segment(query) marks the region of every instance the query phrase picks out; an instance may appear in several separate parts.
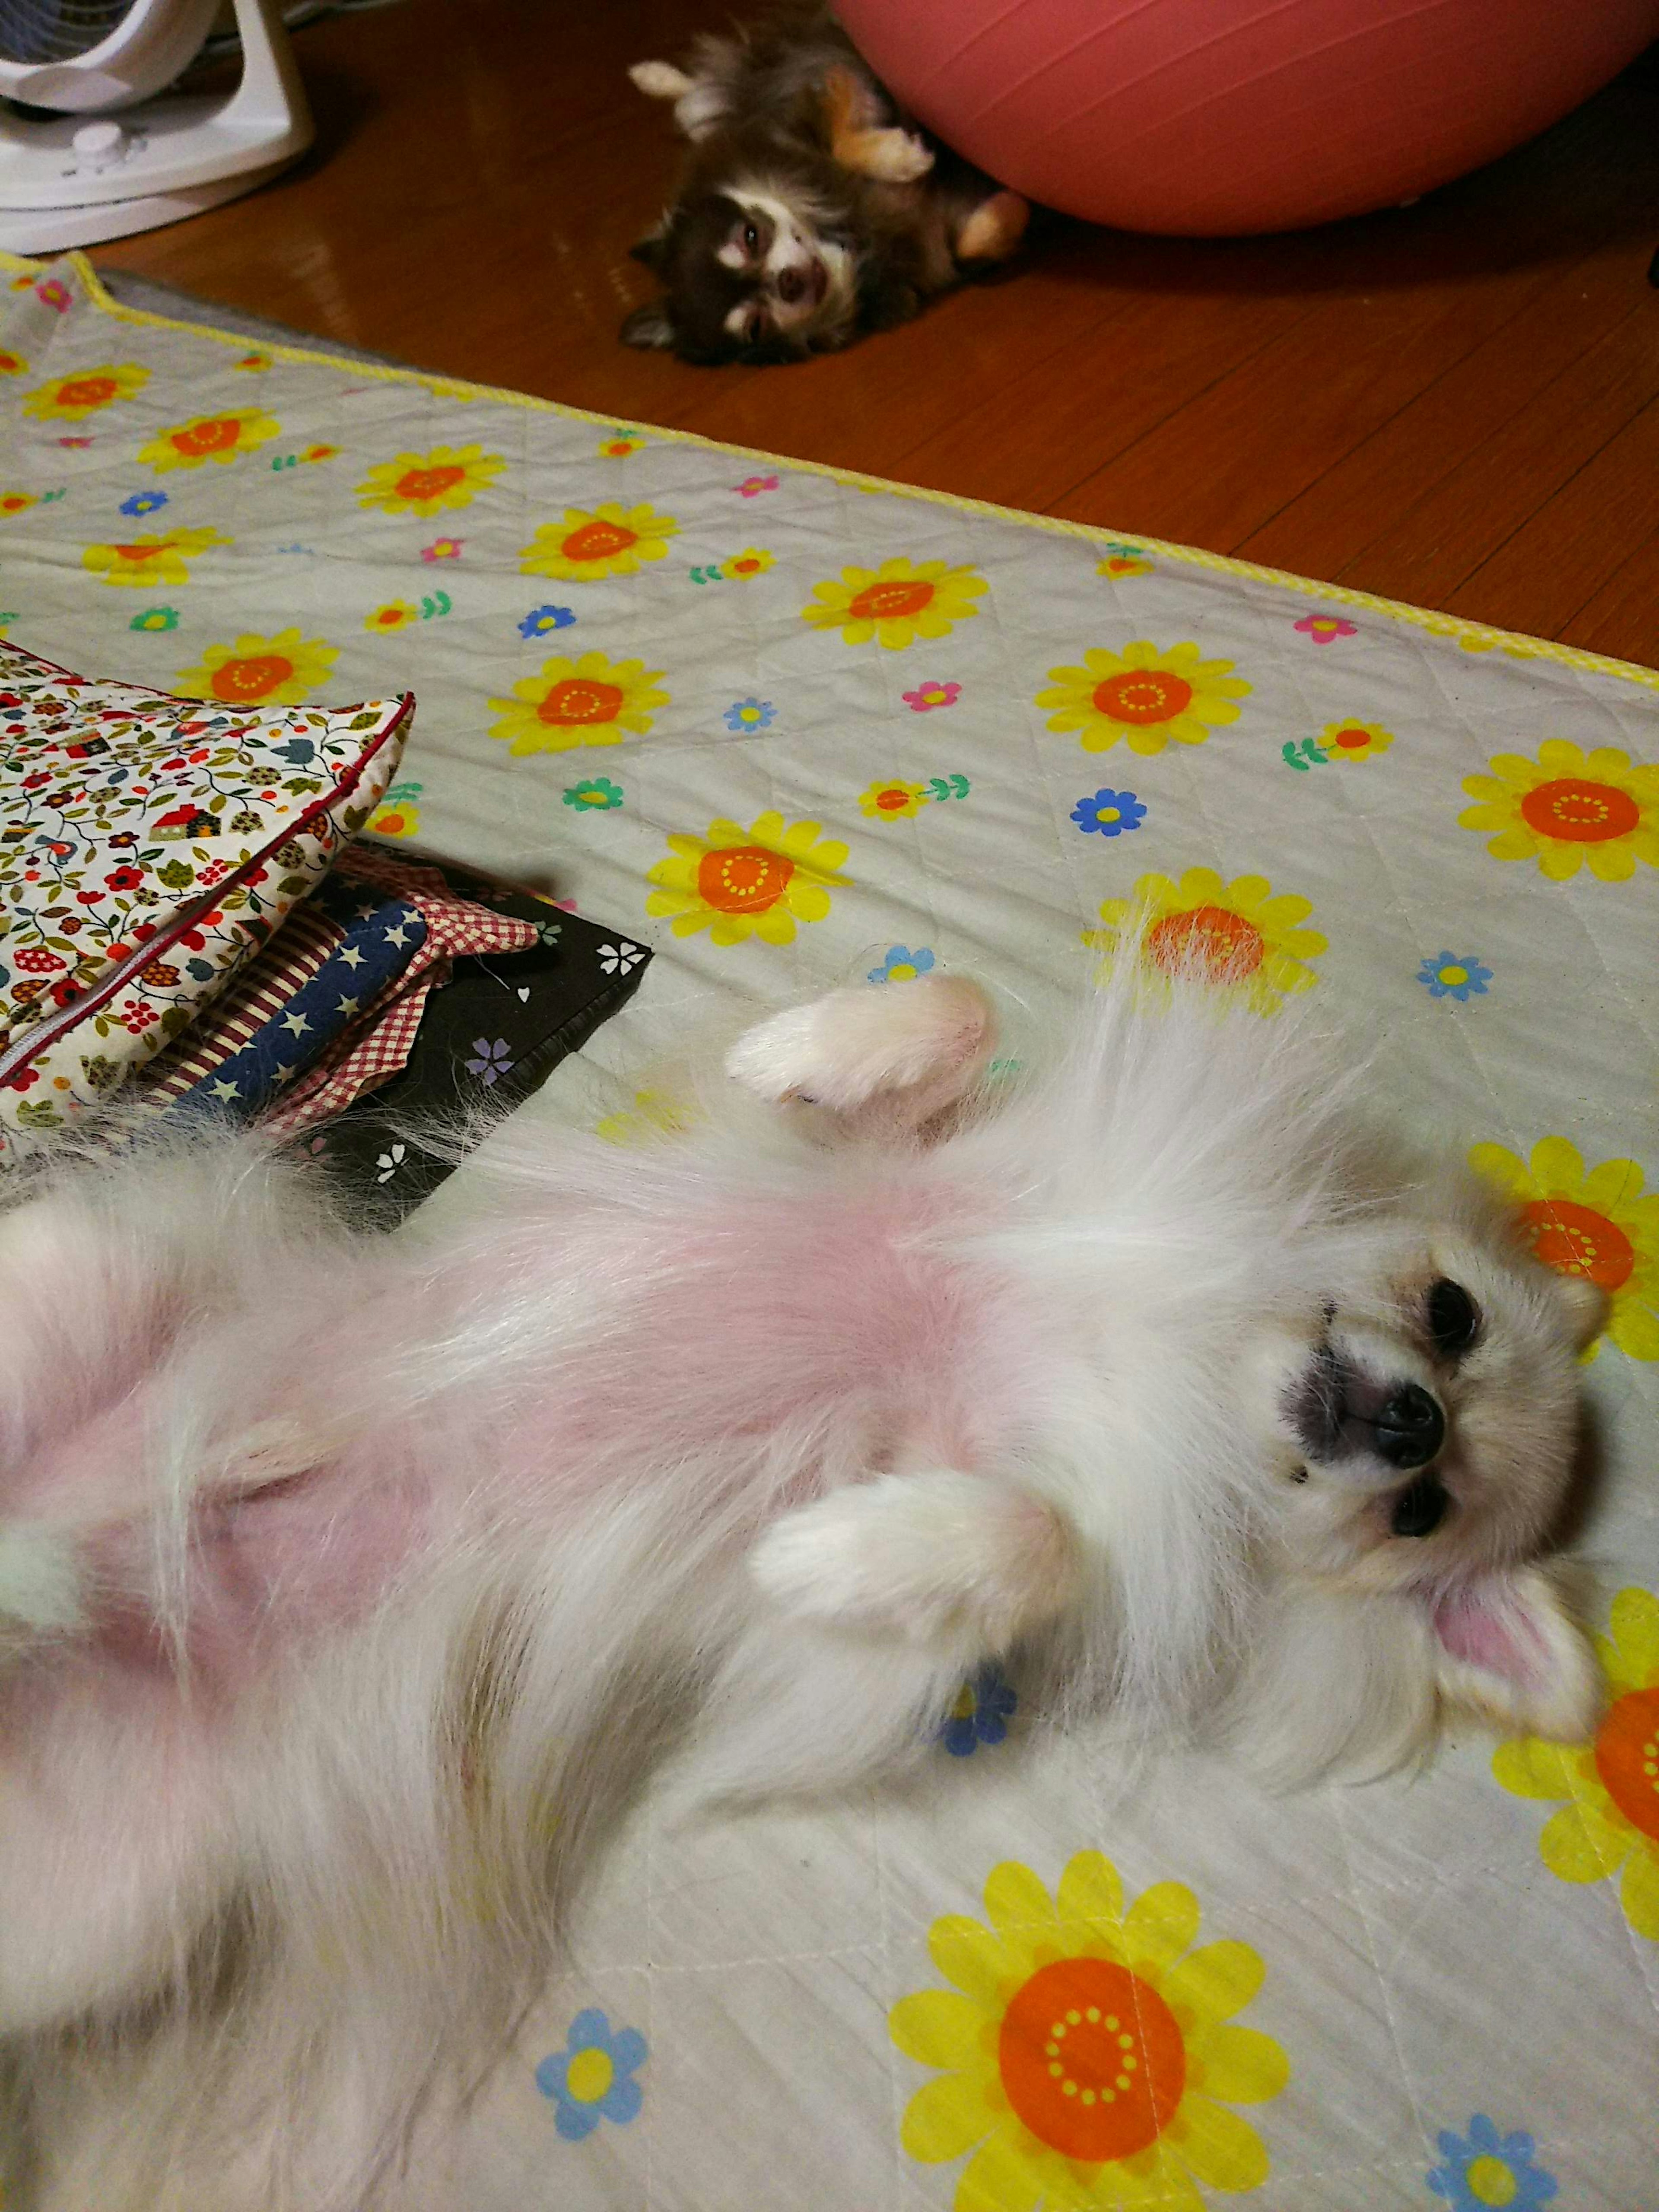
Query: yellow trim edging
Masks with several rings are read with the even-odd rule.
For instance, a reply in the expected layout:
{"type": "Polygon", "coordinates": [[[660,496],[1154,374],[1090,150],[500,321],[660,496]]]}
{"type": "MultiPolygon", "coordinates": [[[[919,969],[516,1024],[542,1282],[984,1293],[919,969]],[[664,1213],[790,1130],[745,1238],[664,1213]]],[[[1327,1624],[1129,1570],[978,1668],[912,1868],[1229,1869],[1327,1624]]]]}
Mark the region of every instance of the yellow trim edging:
{"type": "MultiPolygon", "coordinates": [[[[823,477],[858,490],[907,498],[1097,544],[1128,543],[1163,558],[1284,588],[1334,605],[1359,608],[1455,641],[1468,652],[1503,649],[1516,658],[1542,660],[1625,680],[1659,692],[1659,670],[1306,577],[1176,543],[979,501],[963,495],[888,480],[830,465],[712,440],[699,434],[581,409],[513,390],[258,339],[125,306],[110,295],[85,254],[73,251],[59,258],[72,267],[93,307],[119,322],[177,331],[280,360],[349,372],[355,377],[419,386],[434,394],[490,401],[646,436],[823,477]]],[[[0,269],[15,272],[44,271],[54,265],[0,251],[0,269]]]]}

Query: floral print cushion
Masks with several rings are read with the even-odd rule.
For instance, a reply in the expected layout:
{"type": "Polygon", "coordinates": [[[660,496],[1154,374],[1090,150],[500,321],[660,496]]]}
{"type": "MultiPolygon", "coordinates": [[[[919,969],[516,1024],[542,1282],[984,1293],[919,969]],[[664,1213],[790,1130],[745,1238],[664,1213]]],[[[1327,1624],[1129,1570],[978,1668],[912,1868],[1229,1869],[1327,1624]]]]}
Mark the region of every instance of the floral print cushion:
{"type": "Polygon", "coordinates": [[[337,709],[293,707],[245,711],[222,702],[182,700],[132,684],[89,680],[0,641],[0,1164],[28,1139],[102,1099],[187,1026],[313,884],[380,802],[398,760],[414,709],[410,696],[337,709]]]}

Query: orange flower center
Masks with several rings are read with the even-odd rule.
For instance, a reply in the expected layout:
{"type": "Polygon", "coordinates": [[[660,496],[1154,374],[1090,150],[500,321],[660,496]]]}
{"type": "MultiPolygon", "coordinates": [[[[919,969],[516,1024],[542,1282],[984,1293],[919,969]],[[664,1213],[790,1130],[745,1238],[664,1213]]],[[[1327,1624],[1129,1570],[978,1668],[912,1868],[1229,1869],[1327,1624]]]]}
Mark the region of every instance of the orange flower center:
{"type": "Polygon", "coordinates": [[[718,848],[705,854],[698,865],[697,888],[702,899],[718,911],[736,914],[753,914],[768,910],[781,899],[795,871],[793,861],[762,846],[749,846],[732,848],[718,848]]]}
{"type": "Polygon", "coordinates": [[[410,619],[407,611],[400,607],[388,607],[379,611],[375,617],[377,623],[390,629],[399,627],[410,619]]]}
{"type": "Polygon", "coordinates": [[[108,377],[90,376],[68,380],[58,387],[57,397],[59,405],[84,408],[96,407],[106,404],[116,396],[118,387],[115,379],[108,377]]]}
{"type": "Polygon", "coordinates": [[[1659,1841],[1659,1690],[1658,1686],[1624,1695],[1613,1704],[1598,1734],[1594,1754],[1599,1776],[1620,1811],[1643,1833],[1659,1841]]]}
{"type": "Polygon", "coordinates": [[[270,654],[229,659],[213,672],[210,686],[212,696],[231,704],[264,699],[295,676],[295,664],[282,655],[270,654]]]}
{"type": "Polygon", "coordinates": [[[1169,973],[1196,972],[1202,979],[1213,983],[1237,982],[1261,968],[1267,945],[1261,932],[1243,916],[1223,908],[1206,905],[1165,917],[1147,932],[1146,951],[1153,963],[1169,973]]]}
{"type": "Polygon", "coordinates": [[[181,454],[194,457],[234,448],[239,441],[242,425],[234,418],[219,418],[194,424],[183,430],[172,434],[169,441],[181,454]]]}
{"type": "Polygon", "coordinates": [[[1553,1197],[1528,1204],[1522,1212],[1530,1230],[1534,1253],[1546,1264],[1561,1273],[1585,1277],[1611,1293],[1628,1281],[1636,1263],[1633,1246],[1621,1230],[1601,1213],[1564,1198],[1553,1197]]]}
{"type": "Polygon", "coordinates": [[[599,520],[591,520],[567,535],[561,548],[567,559],[586,562],[608,559],[624,551],[638,542],[638,533],[626,526],[599,520]]]}
{"type": "Polygon", "coordinates": [[[1146,726],[1172,720],[1187,708],[1194,695],[1191,684],[1169,670],[1126,670],[1107,678],[1094,690],[1093,704],[1101,714],[1128,726],[1146,726]]]}
{"type": "Polygon", "coordinates": [[[1571,842],[1601,842],[1624,836],[1639,826],[1640,814],[1636,800],[1619,787],[1580,778],[1565,778],[1542,784],[1524,795],[1519,810],[1528,826],[1540,836],[1571,842]]]}
{"type": "Polygon", "coordinates": [[[918,580],[878,581],[860,590],[849,603],[848,614],[855,619],[878,621],[915,617],[921,612],[935,597],[935,586],[930,582],[918,580]]]}
{"type": "Polygon", "coordinates": [[[465,479],[465,469],[458,465],[447,465],[410,470],[398,480],[395,489],[398,495],[413,501],[422,501],[438,498],[465,479]]]}
{"type": "Polygon", "coordinates": [[[1371,741],[1370,733],[1361,727],[1354,726],[1340,730],[1331,741],[1337,747],[1346,750],[1360,750],[1369,746],[1371,741]]]}
{"type": "Polygon", "coordinates": [[[608,724],[615,720],[624,702],[624,692],[616,684],[577,677],[556,682],[535,710],[538,720],[547,725],[563,726],[608,724]]]}
{"type": "Polygon", "coordinates": [[[878,810],[892,812],[902,811],[909,803],[909,793],[902,787],[885,788],[878,794],[875,802],[878,810]]]}
{"type": "Polygon", "coordinates": [[[1188,2066],[1181,2031],[1167,2004],[1151,1986],[1121,1965],[1080,1956],[1043,1966],[1019,1989],[1005,2011],[998,2045],[1002,2083],[1014,2112],[1035,2136],[1065,2156],[1089,2165],[1132,2157],[1154,2143],[1181,2103],[1188,2066]]]}
{"type": "Polygon", "coordinates": [[[9,493],[0,498],[0,510],[9,514],[21,512],[34,502],[32,495],[18,493],[9,493]]]}
{"type": "Polygon", "coordinates": [[[171,549],[171,540],[149,545],[131,544],[118,544],[112,550],[124,559],[135,563],[155,557],[171,549]]]}

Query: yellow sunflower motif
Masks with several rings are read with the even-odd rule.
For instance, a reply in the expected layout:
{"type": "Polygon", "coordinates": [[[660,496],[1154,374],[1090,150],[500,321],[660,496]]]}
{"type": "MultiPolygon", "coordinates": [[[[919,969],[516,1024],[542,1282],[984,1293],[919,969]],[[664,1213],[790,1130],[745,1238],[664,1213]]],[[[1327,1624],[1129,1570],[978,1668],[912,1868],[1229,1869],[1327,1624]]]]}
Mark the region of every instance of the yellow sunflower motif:
{"type": "Polygon", "coordinates": [[[1154,572],[1155,563],[1139,552],[1126,549],[1109,553],[1097,563],[1096,574],[1113,580],[1124,580],[1154,572]]]}
{"type": "Polygon", "coordinates": [[[642,504],[625,510],[618,502],[607,501],[592,511],[568,508],[562,523],[540,525],[529,545],[520,550],[520,573],[546,575],[568,581],[588,581],[635,574],[643,562],[665,557],[668,541],[680,528],[676,520],[642,504]]]}
{"type": "Polygon", "coordinates": [[[507,465],[503,456],[485,453],[480,446],[473,445],[457,449],[441,445],[425,454],[404,452],[388,462],[373,466],[356,493],[360,507],[375,507],[391,514],[411,514],[424,520],[443,510],[465,507],[507,465]]]}
{"type": "Polygon", "coordinates": [[[321,639],[303,640],[298,628],[290,628],[268,638],[252,634],[240,635],[233,645],[212,644],[206,647],[200,664],[178,672],[176,687],[185,696],[210,698],[228,705],[299,704],[325,683],[338,652],[321,639]]]}
{"type": "Polygon", "coordinates": [[[1499,860],[1536,860],[1542,875],[1553,881],[1570,880],[1585,865],[1603,882],[1624,881],[1632,876],[1637,860],[1659,867],[1659,766],[1632,763],[1624,750],[1600,747],[1587,754],[1569,741],[1550,738],[1540,744],[1536,760],[1505,753],[1488,761],[1493,775],[1464,778],[1463,790],[1480,803],[1459,814],[1461,827],[1492,833],[1486,850],[1499,860]]]}
{"type": "Polygon", "coordinates": [[[1493,1775],[1503,1788],[1523,1798],[1568,1801],[1546,1822],[1539,1839],[1543,1864],[1565,1882],[1589,1883],[1620,1875],[1620,1906],[1634,1933],[1659,1942],[1659,1597],[1637,1586],[1620,1591],[1610,1609],[1610,1637],[1595,1639],[1609,1690],[1608,1710],[1590,1747],[1571,1747],[1530,1737],[1500,1745],[1493,1758],[1493,1775]]]}
{"type": "Polygon", "coordinates": [[[873,783],[860,796],[859,804],[862,814],[879,820],[893,820],[915,817],[931,801],[925,786],[890,778],[873,783]]]}
{"type": "Polygon", "coordinates": [[[389,633],[403,629],[421,619],[421,610],[408,601],[398,600],[383,604],[365,617],[363,627],[368,631],[389,633]]]}
{"type": "Polygon", "coordinates": [[[712,821],[706,836],[670,835],[671,856],[649,870],[649,880],[662,887],[647,898],[647,914],[672,917],[673,933],[684,937],[708,927],[713,944],[724,948],[756,936],[769,945],[782,945],[793,942],[797,921],[817,922],[829,915],[831,889],[850,880],[838,872],[847,859],[847,848],[836,840],[819,838],[819,823],[805,820],[786,827],[781,813],[768,811],[746,830],[732,821],[712,821]]]}
{"type": "MultiPolygon", "coordinates": [[[[1536,1257],[1561,1273],[1585,1277],[1600,1287],[1610,1301],[1606,1335],[1631,1358],[1643,1361],[1659,1361],[1659,1192],[1643,1196],[1644,1170],[1633,1159],[1610,1159],[1587,1171],[1578,1149],[1563,1137],[1550,1134],[1534,1146],[1528,1164],[1495,1142],[1478,1145],[1469,1153],[1471,1166],[1517,1202],[1536,1257]]],[[[1595,1358],[1598,1347],[1593,1345],[1584,1357],[1595,1358]]]]}
{"type": "Polygon", "coordinates": [[[1177,883],[1158,872],[1139,877],[1128,900],[1106,900],[1099,909],[1105,928],[1083,933],[1083,942],[1111,956],[1126,933],[1139,942],[1141,966],[1154,975],[1188,975],[1239,993],[1258,1014],[1273,1015],[1283,998],[1307,990],[1319,980],[1308,963],[1327,950],[1327,939],[1317,931],[1300,927],[1312,910],[1310,900],[1295,894],[1273,895],[1267,878],[1246,874],[1226,884],[1210,868],[1188,869],[1177,883]]]}
{"type": "Polygon", "coordinates": [[[696,1107],[668,1093],[646,1089],[635,1091],[631,1109],[621,1109],[598,1122],[594,1133],[605,1141],[620,1146],[639,1146],[659,1141],[691,1127],[702,1117],[696,1107]]]}
{"type": "Polygon", "coordinates": [[[596,450],[600,457],[623,459],[643,447],[647,441],[627,432],[617,431],[601,441],[596,450]]]}
{"type": "Polygon", "coordinates": [[[0,348],[0,375],[16,375],[27,373],[29,363],[26,357],[9,349],[0,348]]]}
{"type": "Polygon", "coordinates": [[[1327,725],[1322,732],[1321,744],[1328,761],[1355,763],[1374,758],[1390,749],[1395,741],[1394,733],[1381,726],[1350,720],[1327,725]]]}
{"type": "Polygon", "coordinates": [[[149,371],[134,363],[100,365],[52,380],[31,392],[23,401],[23,411],[35,420],[62,420],[77,422],[116,402],[134,397],[149,381],[149,371]]]}
{"type": "Polygon", "coordinates": [[[775,556],[763,549],[747,548],[737,555],[720,563],[721,575],[729,580],[746,580],[765,573],[775,566],[775,556]]]}
{"type": "Polygon", "coordinates": [[[508,743],[514,756],[621,743],[626,732],[642,735],[650,729],[653,712],[670,703],[670,693],[657,688],[664,671],[647,671],[641,659],[614,663],[598,652],[589,652],[575,660],[556,656],[544,662],[539,676],[519,680],[510,699],[491,697],[489,703],[501,715],[488,732],[491,738],[508,743]]]}
{"type": "Polygon", "coordinates": [[[874,640],[882,648],[905,649],[920,639],[936,640],[947,635],[956,623],[975,617],[980,610],[972,603],[988,590],[987,580],[969,566],[951,567],[939,560],[915,564],[902,556],[884,561],[878,569],[845,567],[839,581],[824,581],[814,586],[812,602],[800,611],[802,618],[816,629],[839,629],[847,645],[857,647],[874,640]]]}
{"type": "Polygon", "coordinates": [[[165,535],[144,536],[123,544],[93,544],[83,549],[82,566],[108,585],[147,587],[156,585],[182,586],[189,581],[188,561],[209,549],[228,545],[234,542],[210,526],[176,530],[165,535]]]}
{"type": "Polygon", "coordinates": [[[1214,727],[1230,724],[1239,717],[1238,702],[1254,688],[1231,673],[1231,661],[1201,659],[1197,644],[1183,641],[1162,649],[1148,640],[1126,643],[1120,653],[1096,647],[1085,650],[1082,666],[1063,665],[1049,670],[1050,686],[1035,696],[1036,706],[1052,709],[1047,727],[1058,732],[1077,732],[1085,751],[1102,751],[1126,737],[1132,751],[1155,756],[1170,742],[1202,744],[1214,727]]]}
{"type": "Polygon", "coordinates": [[[420,831],[420,818],[418,807],[409,801],[389,801],[383,804],[371,818],[367,827],[367,834],[385,838],[403,838],[417,836],[420,831]]]}
{"type": "Polygon", "coordinates": [[[198,418],[162,433],[139,450],[137,459],[151,465],[159,474],[181,468],[194,469],[212,462],[226,465],[280,434],[280,424],[271,416],[255,408],[198,418]]]}
{"type": "Polygon", "coordinates": [[[16,490],[0,493],[0,517],[10,517],[24,512],[39,503],[38,495],[16,490]]]}
{"type": "Polygon", "coordinates": [[[1108,2207],[1157,2205],[1165,2212],[1204,2212],[1199,2185],[1237,2193],[1260,2186],[1269,2172],[1268,2154],[1253,2127],[1227,2106],[1264,2102],[1282,2092],[1291,2072],[1283,2048],[1265,2033],[1231,2023],[1264,1981],[1264,1962],[1249,1945],[1228,1940],[1194,1947],[1201,1913],[1193,1892],[1174,1881],[1152,1886],[1126,1910],[1119,1874],[1103,1854],[1085,1850],[1067,1862],[1053,1902],[1036,1874],[1015,1861],[994,1868],[984,1887],[988,1928],[967,1917],[944,1917],[930,1930],[930,1955],[952,1989],[931,1989],[900,1998],[889,2017],[891,2039],[906,2057],[942,2070],[911,2096],[900,2130],[904,2149],[919,2162],[942,2163],[974,2151],[957,2185],[957,2212],[1108,2212],[1108,2207]]]}

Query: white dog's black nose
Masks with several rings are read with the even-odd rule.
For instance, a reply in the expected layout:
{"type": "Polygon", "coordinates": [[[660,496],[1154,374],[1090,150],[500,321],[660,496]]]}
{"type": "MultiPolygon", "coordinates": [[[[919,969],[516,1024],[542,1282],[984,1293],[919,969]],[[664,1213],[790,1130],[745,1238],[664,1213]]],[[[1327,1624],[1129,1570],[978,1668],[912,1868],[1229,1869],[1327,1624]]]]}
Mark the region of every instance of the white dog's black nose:
{"type": "Polygon", "coordinates": [[[1444,1441],[1445,1422],[1442,1409],[1430,1393],[1417,1383],[1405,1383],[1383,1402],[1375,1417],[1376,1449],[1389,1465],[1404,1470],[1426,1466],[1438,1453],[1444,1441]]]}

